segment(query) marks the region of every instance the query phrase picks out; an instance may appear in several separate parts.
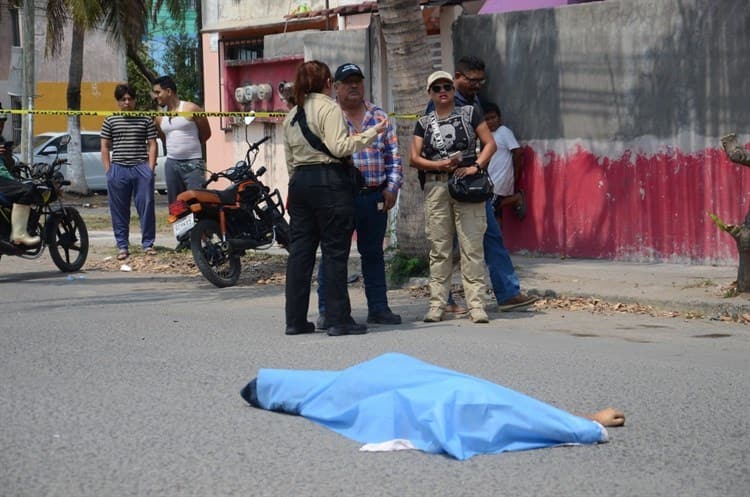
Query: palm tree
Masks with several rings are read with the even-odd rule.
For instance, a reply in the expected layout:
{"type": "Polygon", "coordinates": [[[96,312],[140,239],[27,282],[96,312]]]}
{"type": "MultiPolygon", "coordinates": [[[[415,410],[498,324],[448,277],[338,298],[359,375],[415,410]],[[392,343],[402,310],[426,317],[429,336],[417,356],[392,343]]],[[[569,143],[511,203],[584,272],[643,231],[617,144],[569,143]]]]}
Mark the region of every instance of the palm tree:
{"type": "MultiPolygon", "coordinates": [[[[389,77],[392,83],[394,107],[404,114],[422,114],[427,104],[424,82],[432,71],[431,60],[426,40],[427,34],[418,0],[378,0],[378,7],[386,49],[389,71],[389,77]]],[[[415,169],[408,167],[409,148],[414,127],[414,121],[399,119],[397,125],[400,152],[404,162],[404,182],[399,199],[397,234],[399,249],[409,256],[425,256],[429,250],[425,233],[424,204],[423,197],[415,169]]]]}

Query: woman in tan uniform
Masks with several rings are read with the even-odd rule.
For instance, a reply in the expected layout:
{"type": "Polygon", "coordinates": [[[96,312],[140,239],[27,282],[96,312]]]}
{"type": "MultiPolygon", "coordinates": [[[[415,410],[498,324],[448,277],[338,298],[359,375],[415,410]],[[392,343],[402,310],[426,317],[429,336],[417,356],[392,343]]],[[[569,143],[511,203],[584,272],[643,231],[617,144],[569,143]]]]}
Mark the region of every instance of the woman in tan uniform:
{"type": "Polygon", "coordinates": [[[327,64],[314,60],[303,63],[298,67],[294,84],[294,98],[297,105],[291,109],[284,122],[284,141],[287,164],[290,176],[288,203],[291,232],[286,278],[286,335],[315,332],[315,325],[307,320],[312,274],[318,244],[321,248],[324,271],[323,276],[329,326],[327,333],[332,336],[367,333],[367,327],[353,321],[346,280],[348,260],[354,223],[354,191],[356,187],[353,166],[346,164],[344,158],[372,143],[388,124],[385,120],[357,135],[350,136],[342,111],[336,101],[332,98],[332,75],[327,64]]]}

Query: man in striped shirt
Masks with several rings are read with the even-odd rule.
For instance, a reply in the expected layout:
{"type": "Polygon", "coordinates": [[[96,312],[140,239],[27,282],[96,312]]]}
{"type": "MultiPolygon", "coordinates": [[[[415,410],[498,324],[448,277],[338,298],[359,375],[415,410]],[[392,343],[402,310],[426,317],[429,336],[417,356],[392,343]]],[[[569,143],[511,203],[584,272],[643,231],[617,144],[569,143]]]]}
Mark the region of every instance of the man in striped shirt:
{"type": "MultiPolygon", "coordinates": [[[[101,156],[107,178],[108,197],[114,235],[119,250],[117,258],[122,261],[129,257],[129,234],[131,199],[133,197],[140,222],[142,247],[146,256],[155,254],[154,244],[156,231],[154,197],[154,171],[156,166],[157,148],[156,140],[157,134],[153,120],[149,117],[125,116],[117,115],[107,117],[103,123],[101,133],[101,156]]],[[[120,111],[134,111],[136,99],[135,89],[128,85],[122,84],[115,88],[115,96],[120,111]]]]}
{"type": "MultiPolygon", "coordinates": [[[[383,246],[388,219],[388,211],[395,205],[403,177],[402,164],[398,149],[397,133],[390,122],[385,132],[379,135],[371,145],[353,155],[354,166],[358,168],[364,179],[362,186],[355,198],[355,228],[357,235],[357,247],[360,254],[368,308],[367,323],[384,324],[401,324],[401,317],[391,311],[388,305],[383,246]]],[[[386,111],[364,99],[364,74],[357,64],[349,63],[339,66],[334,75],[334,86],[338,102],[345,116],[351,134],[357,134],[388,118],[386,111]]],[[[317,325],[319,329],[327,329],[321,272],[319,267],[318,279],[319,317],[317,325]]]]}

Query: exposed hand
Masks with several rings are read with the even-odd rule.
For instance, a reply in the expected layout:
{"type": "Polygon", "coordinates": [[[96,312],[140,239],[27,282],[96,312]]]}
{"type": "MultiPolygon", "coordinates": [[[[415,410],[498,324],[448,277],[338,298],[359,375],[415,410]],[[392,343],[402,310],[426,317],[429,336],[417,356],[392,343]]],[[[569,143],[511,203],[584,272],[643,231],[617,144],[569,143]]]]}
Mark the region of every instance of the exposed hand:
{"type": "Polygon", "coordinates": [[[378,121],[378,122],[374,127],[376,130],[378,134],[383,133],[387,128],[388,124],[388,120],[386,119],[382,119],[378,121]]]}
{"type": "Polygon", "coordinates": [[[590,419],[598,422],[605,427],[623,426],[625,423],[625,417],[624,413],[613,408],[607,408],[590,416],[590,419]]]}
{"type": "Polygon", "coordinates": [[[439,161],[436,170],[441,173],[453,173],[456,169],[456,165],[453,159],[444,159],[439,161]]]}
{"type": "Polygon", "coordinates": [[[456,169],[453,175],[459,178],[460,178],[464,176],[476,174],[479,172],[479,168],[476,166],[468,166],[466,167],[461,167],[456,169]]]}
{"type": "Polygon", "coordinates": [[[394,207],[398,194],[386,190],[382,192],[384,200],[384,210],[387,211],[394,207]]]}

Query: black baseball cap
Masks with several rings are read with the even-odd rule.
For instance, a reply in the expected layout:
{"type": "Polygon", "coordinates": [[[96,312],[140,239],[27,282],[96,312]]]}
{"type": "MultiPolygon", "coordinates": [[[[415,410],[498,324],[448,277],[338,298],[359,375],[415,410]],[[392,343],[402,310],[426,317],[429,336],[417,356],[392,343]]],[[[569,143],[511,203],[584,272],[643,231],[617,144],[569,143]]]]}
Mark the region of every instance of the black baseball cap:
{"type": "Polygon", "coordinates": [[[347,63],[338,67],[335,72],[334,81],[342,81],[349,77],[349,76],[356,75],[364,79],[364,75],[360,67],[355,64],[351,63],[347,63]]]}

